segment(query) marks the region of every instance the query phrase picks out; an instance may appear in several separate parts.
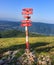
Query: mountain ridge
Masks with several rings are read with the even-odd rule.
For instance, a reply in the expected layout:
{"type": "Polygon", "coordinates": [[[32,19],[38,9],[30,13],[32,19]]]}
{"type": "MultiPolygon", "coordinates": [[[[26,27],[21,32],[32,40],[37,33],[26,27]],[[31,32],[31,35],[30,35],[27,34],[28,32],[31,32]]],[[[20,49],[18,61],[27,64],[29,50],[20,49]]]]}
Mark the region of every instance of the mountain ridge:
{"type": "MultiPolygon", "coordinates": [[[[29,32],[32,32],[41,34],[50,35],[54,35],[54,24],[47,23],[37,22],[32,22],[32,26],[30,27],[29,28],[29,32]]],[[[21,22],[19,21],[14,21],[16,22],[10,21],[1,21],[0,19],[0,31],[13,29],[24,31],[24,26],[23,28],[20,26],[21,22]]]]}

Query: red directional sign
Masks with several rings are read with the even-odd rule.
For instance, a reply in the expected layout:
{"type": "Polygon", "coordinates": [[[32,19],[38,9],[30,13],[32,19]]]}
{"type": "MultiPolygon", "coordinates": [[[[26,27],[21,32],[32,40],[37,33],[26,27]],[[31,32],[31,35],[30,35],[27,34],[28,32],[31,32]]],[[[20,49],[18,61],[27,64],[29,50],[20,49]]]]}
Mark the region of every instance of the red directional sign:
{"type": "Polygon", "coordinates": [[[33,9],[31,8],[25,8],[21,10],[25,11],[33,11],[33,9]]]}
{"type": "Polygon", "coordinates": [[[30,23],[32,21],[30,20],[22,20],[22,23],[28,23],[26,22],[30,23]]]}
{"type": "Polygon", "coordinates": [[[23,14],[21,15],[26,15],[33,14],[33,12],[31,11],[28,12],[26,11],[21,13],[23,14]]]}
{"type": "Polygon", "coordinates": [[[22,23],[21,26],[31,26],[33,24],[29,23],[22,23]]]}
{"type": "Polygon", "coordinates": [[[25,15],[33,14],[33,9],[31,8],[24,8],[26,9],[21,9],[23,10],[22,14],[25,15]]]}

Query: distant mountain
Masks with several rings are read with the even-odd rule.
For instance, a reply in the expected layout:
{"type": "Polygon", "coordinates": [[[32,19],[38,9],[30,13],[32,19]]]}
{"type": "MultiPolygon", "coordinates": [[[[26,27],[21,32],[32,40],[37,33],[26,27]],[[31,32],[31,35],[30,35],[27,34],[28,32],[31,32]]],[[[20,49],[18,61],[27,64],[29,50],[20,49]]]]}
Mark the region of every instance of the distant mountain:
{"type": "Polygon", "coordinates": [[[54,35],[54,24],[43,23],[37,22],[32,23],[32,26],[30,27],[30,31],[33,32],[42,34],[49,35],[54,35]]]}
{"type": "Polygon", "coordinates": [[[0,31],[8,30],[15,29],[19,29],[20,23],[21,22],[17,22],[9,21],[0,21],[0,31]]]}
{"type": "MultiPolygon", "coordinates": [[[[37,22],[32,22],[32,26],[30,28],[29,26],[29,31],[33,33],[43,34],[48,35],[54,35],[54,24],[50,24],[37,22]]],[[[19,25],[22,23],[18,22],[8,21],[0,21],[0,31],[7,30],[12,30],[10,29],[14,30],[12,29],[24,31],[24,26],[23,28],[19,25]]]]}

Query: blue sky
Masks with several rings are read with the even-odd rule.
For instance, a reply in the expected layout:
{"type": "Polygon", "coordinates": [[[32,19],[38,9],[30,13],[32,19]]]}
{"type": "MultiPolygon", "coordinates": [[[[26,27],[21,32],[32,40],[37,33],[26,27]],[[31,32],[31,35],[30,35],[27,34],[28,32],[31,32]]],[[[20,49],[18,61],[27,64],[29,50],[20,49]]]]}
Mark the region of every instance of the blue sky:
{"type": "Polygon", "coordinates": [[[39,22],[50,23],[54,23],[54,0],[0,0],[0,19],[2,20],[6,20],[19,21],[23,19],[23,16],[21,14],[23,8],[33,8],[33,15],[31,15],[31,20],[35,22],[39,22]]]}

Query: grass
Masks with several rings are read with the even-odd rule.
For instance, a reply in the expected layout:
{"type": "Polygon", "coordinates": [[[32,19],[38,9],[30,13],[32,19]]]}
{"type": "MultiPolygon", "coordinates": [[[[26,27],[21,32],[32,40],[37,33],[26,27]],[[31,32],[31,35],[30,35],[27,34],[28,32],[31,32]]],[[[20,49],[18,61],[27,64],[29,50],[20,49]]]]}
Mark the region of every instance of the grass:
{"type": "MultiPolygon", "coordinates": [[[[54,37],[29,37],[30,47],[31,49],[35,51],[35,54],[38,58],[39,54],[42,55],[40,54],[46,55],[50,55],[52,59],[52,63],[54,64],[54,53],[51,52],[54,52],[54,37]]],[[[16,54],[15,58],[13,59],[15,59],[14,62],[16,62],[16,58],[20,57],[24,52],[25,46],[25,37],[19,37],[21,38],[14,37],[12,38],[0,38],[0,54],[1,54],[6,51],[11,50],[16,50],[20,49],[20,52],[16,54]]],[[[9,64],[12,65],[12,64],[13,63],[9,64]]],[[[15,63],[15,65],[16,65],[16,64],[15,63]]]]}
{"type": "MultiPolygon", "coordinates": [[[[48,48],[50,52],[50,50],[54,49],[54,37],[29,37],[30,46],[31,48],[36,50],[37,51],[42,51],[46,50],[47,52],[48,48]]],[[[18,38],[0,38],[0,53],[1,53],[7,50],[13,50],[20,49],[22,49],[20,48],[25,49],[25,37],[21,38],[22,37],[18,38]]],[[[53,50],[53,51],[54,51],[54,50],[53,50]]]]}

